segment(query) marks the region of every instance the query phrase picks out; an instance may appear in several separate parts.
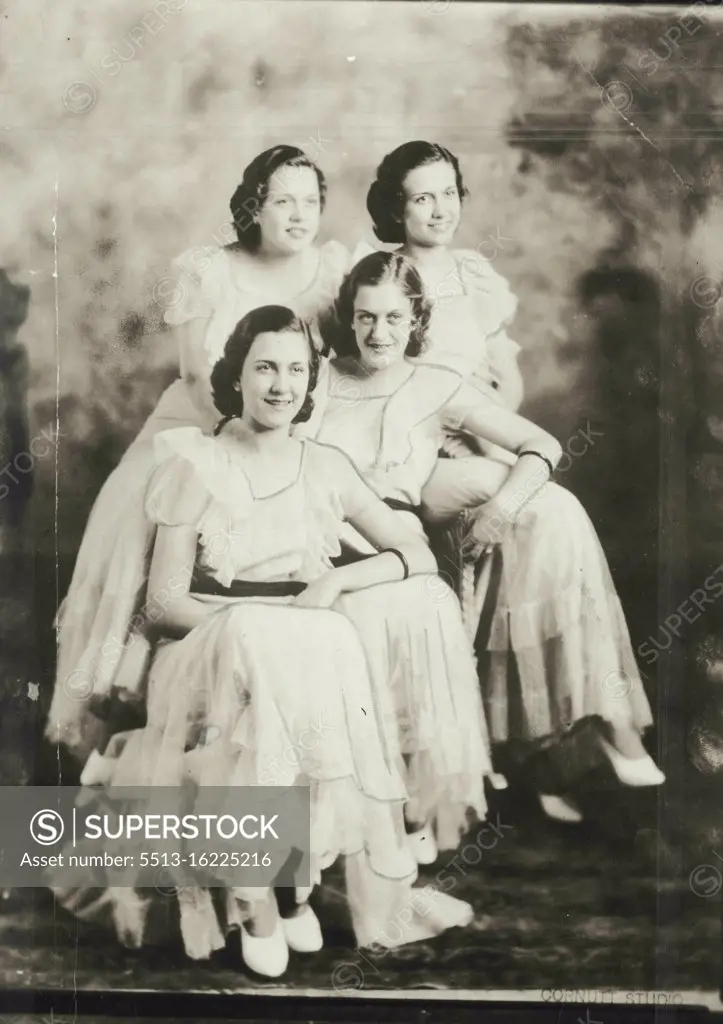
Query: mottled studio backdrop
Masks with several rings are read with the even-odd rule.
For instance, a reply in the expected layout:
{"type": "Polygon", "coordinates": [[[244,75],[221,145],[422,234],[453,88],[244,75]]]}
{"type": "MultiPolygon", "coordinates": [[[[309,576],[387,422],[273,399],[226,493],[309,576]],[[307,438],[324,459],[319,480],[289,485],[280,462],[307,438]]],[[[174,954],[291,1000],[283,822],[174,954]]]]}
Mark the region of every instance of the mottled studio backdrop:
{"type": "MultiPolygon", "coordinates": [[[[651,637],[697,578],[723,562],[723,360],[719,321],[723,251],[720,132],[723,80],[714,67],[722,19],[716,5],[649,9],[482,4],[434,0],[406,3],[209,0],[110,0],[106,2],[7,0],[0,14],[0,263],[14,283],[31,288],[27,319],[11,338],[28,349],[29,439],[59,425],[60,440],[34,461],[33,497],[25,509],[25,537],[33,556],[37,639],[48,641],[56,598],[64,593],[92,499],[177,369],[173,335],[162,323],[163,282],[173,256],[185,247],[229,239],[228,202],[246,163],[261,150],[282,141],[303,146],[329,176],[329,197],[322,233],[351,245],[373,239],[363,200],[375,167],[387,151],[412,138],[439,141],[458,154],[471,193],[458,241],[493,261],[521,299],[514,335],[522,346],[527,412],[567,442],[585,430],[594,441],[570,461],[561,480],[581,496],[602,535],[638,644],[651,637]]],[[[682,638],[686,651],[699,638],[698,674],[711,670],[721,609],[713,607],[682,638]]],[[[5,394],[17,393],[21,371],[6,371],[5,394]]],[[[655,694],[656,667],[647,682],[655,694]]]]}

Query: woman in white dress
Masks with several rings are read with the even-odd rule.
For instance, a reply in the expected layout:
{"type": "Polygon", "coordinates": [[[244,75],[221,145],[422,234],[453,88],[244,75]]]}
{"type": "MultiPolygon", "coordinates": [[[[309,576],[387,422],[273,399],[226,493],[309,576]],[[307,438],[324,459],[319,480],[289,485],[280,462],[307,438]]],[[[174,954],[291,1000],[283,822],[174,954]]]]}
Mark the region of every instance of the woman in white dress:
{"type": "MultiPolygon", "coordinates": [[[[303,430],[345,452],[375,491],[423,538],[423,494],[446,432],[462,432],[467,438],[497,445],[508,452],[514,464],[492,498],[476,507],[467,544],[471,560],[492,543],[500,545],[503,565],[501,592],[493,616],[489,646],[495,671],[482,682],[492,740],[534,739],[565,730],[582,717],[598,713],[610,726],[610,742],[604,745],[619,779],[630,785],[656,785],[664,778],[646,751],[640,735],[653,719],[637,668],[622,610],[602,550],[589,518],[575,496],[548,481],[562,450],[552,436],[495,401],[451,370],[422,361],[431,311],[417,269],[401,254],[376,252],[361,259],[346,278],[337,303],[338,332],[327,377],[320,387],[315,412],[303,430]],[[517,661],[521,687],[521,716],[514,716],[506,679],[507,650],[511,648],[517,661]]],[[[541,793],[541,801],[549,814],[572,821],[579,813],[573,804],[557,794],[541,793]]],[[[362,555],[371,549],[349,528],[344,538],[350,550],[362,555]]]]}
{"type": "MultiPolygon", "coordinates": [[[[156,463],[146,493],[145,510],[156,529],[147,593],[165,593],[149,675],[146,727],[115,738],[104,758],[96,757],[93,768],[109,786],[179,786],[190,778],[197,786],[300,785],[310,786],[312,882],[340,855],[345,855],[347,892],[358,945],[398,946],[471,921],[472,909],[463,901],[412,889],[416,867],[401,815],[407,796],[392,693],[406,709],[416,733],[417,774],[429,789],[415,794],[432,814],[445,814],[462,829],[468,808],[484,815],[483,774],[489,769],[481,704],[455,598],[434,602],[440,582],[428,547],[368,488],[347,457],[334,448],[292,437],[291,426],[309,416],[320,361],[306,325],[288,307],[268,306],[251,311],[235,328],[212,375],[214,402],[224,415],[214,438],[191,426],[158,433],[154,445],[156,463]],[[345,521],[372,545],[373,557],[351,566],[332,567],[345,521]],[[311,751],[293,764],[283,757],[323,716],[325,725],[311,751]],[[451,699],[452,686],[467,699],[451,699]]],[[[272,890],[225,888],[225,909],[219,912],[202,880],[179,893],[182,933],[188,955],[203,959],[224,944],[224,929],[240,926],[245,964],[270,977],[285,971],[289,947],[304,952],[321,949],[321,930],[304,891],[297,891],[298,907],[282,922],[272,890]]],[[[110,907],[118,936],[133,947],[143,944],[148,904],[139,888],[109,888],[90,902],[80,880],[63,877],[54,886],[59,902],[85,919],[100,918],[110,907]]]]}
{"type": "MultiPolygon", "coordinates": [[[[47,727],[48,739],[65,744],[81,761],[108,735],[99,716],[111,693],[132,699],[147,666],[148,646],[143,637],[148,622],[143,602],[154,529],[144,510],[143,495],[153,463],[153,436],[162,430],[188,424],[209,434],[219,418],[210,394],[209,375],[232,329],[246,312],[267,302],[283,302],[316,324],[330,306],[349,263],[349,253],[337,242],[315,245],[326,194],[325,178],[319,168],[298,148],[281,145],[259,154],[248,166],[230,204],[238,242],[224,247],[205,246],[186,251],[176,260],[178,275],[173,287],[164,287],[170,301],[164,320],[176,328],[180,352],[180,378],[167,389],[136,440],[105,483],[95,503],[79,551],[70,588],[58,615],[58,659],[55,689],[47,727]]],[[[313,327],[317,344],[321,347],[317,326],[313,327]]]]}
{"type": "MultiPolygon", "coordinates": [[[[525,388],[517,362],[520,346],[507,332],[517,311],[517,300],[504,277],[491,265],[496,252],[484,243],[476,250],[452,247],[460,223],[463,203],[468,194],[457,157],[443,146],[421,140],[403,144],[383,158],[368,192],[367,205],[378,239],[401,245],[397,251],[407,256],[418,270],[432,309],[425,350],[419,359],[452,369],[491,398],[514,412],[519,409],[525,388]]],[[[463,509],[473,508],[496,493],[513,463],[505,450],[448,430],[441,451],[450,458],[472,460],[461,463],[441,459],[424,490],[425,516],[429,522],[442,522],[463,509]]]]}

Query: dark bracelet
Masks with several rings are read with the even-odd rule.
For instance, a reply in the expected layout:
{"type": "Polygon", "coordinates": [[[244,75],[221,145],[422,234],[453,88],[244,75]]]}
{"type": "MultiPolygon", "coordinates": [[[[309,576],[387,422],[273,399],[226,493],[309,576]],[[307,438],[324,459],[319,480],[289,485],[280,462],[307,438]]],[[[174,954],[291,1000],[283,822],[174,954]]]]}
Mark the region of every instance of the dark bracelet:
{"type": "Polygon", "coordinates": [[[552,477],[554,471],[554,467],[549,459],[541,453],[534,450],[523,450],[518,453],[518,458],[527,455],[532,455],[544,461],[548,468],[550,477],[552,477]]]}
{"type": "Polygon", "coordinates": [[[410,572],[408,562],[405,556],[397,549],[393,548],[389,548],[384,551],[395,555],[399,558],[402,563],[404,571],[403,579],[406,580],[409,576],[410,572]]]}

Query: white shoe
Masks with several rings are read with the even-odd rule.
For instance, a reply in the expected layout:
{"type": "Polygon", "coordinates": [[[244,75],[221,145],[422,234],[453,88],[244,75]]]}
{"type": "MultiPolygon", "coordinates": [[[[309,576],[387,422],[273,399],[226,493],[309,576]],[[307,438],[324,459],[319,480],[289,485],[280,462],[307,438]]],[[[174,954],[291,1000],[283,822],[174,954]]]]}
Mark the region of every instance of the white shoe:
{"type": "Polygon", "coordinates": [[[117,762],[101,755],[96,748],[89,755],[80,777],[80,782],[82,786],[108,785],[111,779],[114,767],[117,762]]]}
{"type": "Polygon", "coordinates": [[[498,791],[506,790],[508,787],[508,782],[505,776],[499,773],[491,772],[487,777],[492,788],[498,791]]]}
{"type": "Polygon", "coordinates": [[[301,912],[295,916],[282,919],[284,933],[289,949],[302,953],[311,953],[319,951],[323,948],[323,937],[319,921],[313,909],[307,904],[301,912]]]}
{"type": "Polygon", "coordinates": [[[603,746],[610,760],[613,769],[619,781],[625,785],[633,787],[640,787],[661,785],[665,780],[665,775],[657,766],[651,757],[646,753],[643,757],[632,759],[623,755],[607,741],[601,738],[603,746]]]}
{"type": "Polygon", "coordinates": [[[418,865],[428,865],[432,864],[437,860],[438,854],[438,850],[431,824],[427,823],[423,828],[406,835],[412,853],[418,865]]]}
{"type": "Polygon", "coordinates": [[[258,974],[273,978],[281,976],[286,970],[289,960],[289,950],[284,933],[284,929],[279,918],[276,924],[274,931],[270,936],[262,937],[250,935],[243,923],[241,927],[241,948],[243,960],[246,966],[258,974]]]}
{"type": "Polygon", "coordinates": [[[540,803],[547,816],[555,820],[568,823],[578,823],[583,820],[583,816],[579,809],[569,800],[559,795],[538,793],[540,803]]]}

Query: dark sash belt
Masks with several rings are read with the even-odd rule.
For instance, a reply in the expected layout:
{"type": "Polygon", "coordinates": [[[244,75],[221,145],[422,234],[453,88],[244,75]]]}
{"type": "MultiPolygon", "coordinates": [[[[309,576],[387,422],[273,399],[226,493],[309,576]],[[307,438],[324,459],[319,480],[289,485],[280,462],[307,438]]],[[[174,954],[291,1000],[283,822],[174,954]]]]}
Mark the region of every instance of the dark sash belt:
{"type": "Polygon", "coordinates": [[[394,510],[412,513],[421,519],[421,506],[416,506],[406,502],[393,498],[384,498],[384,503],[394,510]]]}
{"type": "Polygon", "coordinates": [[[291,580],[287,581],[276,581],[258,582],[242,580],[234,580],[229,587],[225,587],[209,576],[199,576],[193,578],[190,594],[198,594],[232,598],[296,596],[305,590],[308,585],[304,582],[291,580]]]}

